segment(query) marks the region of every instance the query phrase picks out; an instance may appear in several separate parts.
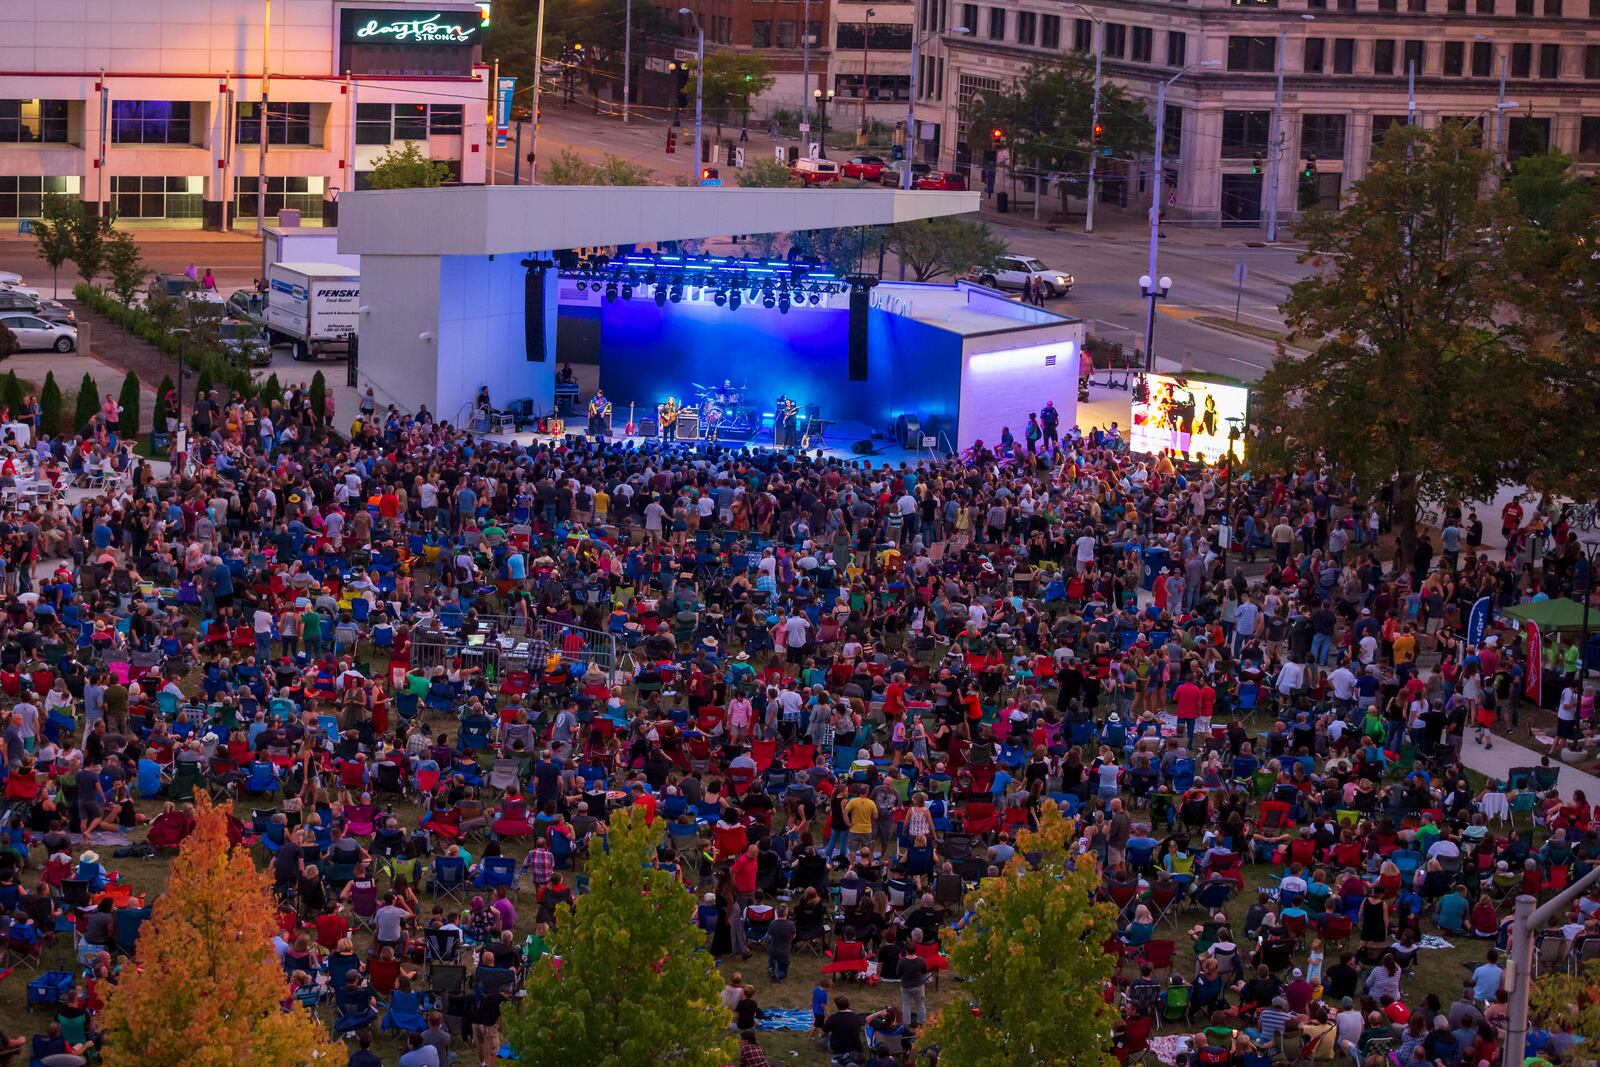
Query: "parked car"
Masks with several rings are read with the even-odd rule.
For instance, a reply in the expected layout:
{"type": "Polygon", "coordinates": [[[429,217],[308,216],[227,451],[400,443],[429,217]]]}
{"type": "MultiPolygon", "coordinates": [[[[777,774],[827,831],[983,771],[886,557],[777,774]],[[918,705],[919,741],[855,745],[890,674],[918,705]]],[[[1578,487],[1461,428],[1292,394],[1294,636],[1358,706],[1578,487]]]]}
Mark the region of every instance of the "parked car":
{"type": "Polygon", "coordinates": [[[223,347],[235,358],[255,366],[264,366],[270,364],[273,355],[263,324],[235,318],[224,318],[217,324],[219,339],[223,347]]]}
{"type": "Polygon", "coordinates": [[[73,351],[77,343],[77,330],[75,326],[50,322],[33,314],[19,313],[0,313],[0,323],[10,329],[22,350],[52,350],[62,353],[73,351]]]}
{"type": "Polygon", "coordinates": [[[799,159],[790,170],[791,177],[797,178],[809,186],[832,183],[837,183],[840,179],[840,168],[838,163],[827,160],[799,159]]]}
{"type": "Polygon", "coordinates": [[[512,107],[510,114],[511,121],[516,122],[525,122],[531,120],[532,115],[530,107],[523,105],[517,105],[512,107]]]}
{"type": "MultiPolygon", "coordinates": [[[[899,187],[901,180],[901,170],[906,165],[904,160],[897,160],[885,164],[881,169],[877,180],[883,185],[889,187],[899,187]]],[[[931,168],[929,164],[923,163],[911,163],[912,184],[914,187],[917,180],[930,172],[931,168]]]]}
{"type": "Polygon", "coordinates": [[[259,325],[264,323],[266,295],[258,290],[246,288],[235,291],[227,298],[225,312],[229,317],[243,320],[259,325]]]}
{"type": "Polygon", "coordinates": [[[925,190],[966,191],[968,187],[965,176],[956,172],[940,171],[931,171],[915,181],[915,188],[925,190]]]}
{"type": "Polygon", "coordinates": [[[3,291],[20,294],[35,300],[43,299],[41,293],[36,289],[22,284],[20,280],[14,283],[8,282],[0,282],[0,291],[3,291]]]}
{"type": "Polygon", "coordinates": [[[19,291],[0,288],[0,312],[21,312],[35,315],[48,321],[65,324],[76,325],[75,313],[56,301],[30,297],[19,291]]]}
{"type": "Polygon", "coordinates": [[[844,162],[841,167],[842,177],[867,181],[877,181],[886,164],[882,158],[874,155],[857,155],[844,162]]]}
{"type": "Polygon", "coordinates": [[[992,264],[975,266],[968,274],[969,279],[991,288],[1016,291],[1021,291],[1030,277],[1036,284],[1043,284],[1046,297],[1064,296],[1076,282],[1072,274],[1052,269],[1036,258],[1016,255],[1001,255],[992,264]]]}

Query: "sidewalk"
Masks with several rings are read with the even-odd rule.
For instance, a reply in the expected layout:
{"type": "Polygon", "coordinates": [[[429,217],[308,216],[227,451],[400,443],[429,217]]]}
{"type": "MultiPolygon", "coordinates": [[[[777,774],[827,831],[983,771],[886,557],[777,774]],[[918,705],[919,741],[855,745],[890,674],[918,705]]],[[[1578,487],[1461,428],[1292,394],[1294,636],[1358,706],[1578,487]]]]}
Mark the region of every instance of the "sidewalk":
{"type": "MultiPolygon", "coordinates": [[[[1505,780],[1512,768],[1539,766],[1540,757],[1548,754],[1498,736],[1494,738],[1492,750],[1477,745],[1469,735],[1462,746],[1461,759],[1463,764],[1470,769],[1492,779],[1505,780]]],[[[1557,788],[1563,797],[1570,797],[1574,790],[1582,789],[1589,798],[1600,797],[1600,777],[1554,759],[1551,765],[1559,768],[1557,788]]]]}

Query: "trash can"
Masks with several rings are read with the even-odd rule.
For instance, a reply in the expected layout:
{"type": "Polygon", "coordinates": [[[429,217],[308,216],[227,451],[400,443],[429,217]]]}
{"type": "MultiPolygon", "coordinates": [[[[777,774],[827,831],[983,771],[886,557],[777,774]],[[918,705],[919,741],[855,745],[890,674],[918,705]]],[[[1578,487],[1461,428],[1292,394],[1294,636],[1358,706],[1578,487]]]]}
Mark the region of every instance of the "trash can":
{"type": "Polygon", "coordinates": [[[1141,587],[1147,591],[1153,590],[1155,578],[1159,576],[1161,571],[1169,566],[1171,558],[1169,550],[1159,547],[1150,547],[1143,550],[1143,572],[1141,580],[1141,587]]]}
{"type": "Polygon", "coordinates": [[[996,193],[996,210],[1003,214],[1008,213],[1009,209],[1009,193],[1003,190],[996,193]]]}

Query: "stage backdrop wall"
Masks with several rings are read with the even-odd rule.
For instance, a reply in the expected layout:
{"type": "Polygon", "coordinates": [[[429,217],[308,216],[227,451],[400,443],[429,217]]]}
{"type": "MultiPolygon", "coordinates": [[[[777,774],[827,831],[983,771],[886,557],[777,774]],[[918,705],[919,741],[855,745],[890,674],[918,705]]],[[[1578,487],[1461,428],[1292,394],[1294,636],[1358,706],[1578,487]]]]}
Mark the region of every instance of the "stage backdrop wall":
{"type": "Polygon", "coordinates": [[[489,256],[447,256],[439,258],[440,298],[438,309],[438,418],[456,421],[475,398],[480,387],[487,384],[497,407],[518,398],[532,398],[535,411],[549,411],[553,405],[556,343],[557,275],[553,269],[544,273],[546,361],[528,362],[525,332],[526,272],[520,255],[489,256]]]}
{"type": "MultiPolygon", "coordinates": [[[[887,428],[896,413],[920,408],[908,406],[905,397],[916,396],[915,404],[939,402],[942,413],[953,415],[960,388],[961,339],[953,333],[910,322],[876,310],[870,312],[868,379],[852,382],[848,374],[848,310],[842,307],[793,310],[788,314],[746,305],[736,311],[688,302],[658,308],[651,299],[634,299],[600,306],[601,385],[623,416],[629,401],[638,401],[637,418],[653,415],[654,405],[671,395],[683,400],[691,382],[711,386],[726,378],[745,386],[763,412],[771,411],[779,393],[788,394],[802,406],[816,404],[825,420],[863,423],[874,430],[887,428]]],[[[563,316],[586,313],[585,309],[563,309],[563,316]]]]}

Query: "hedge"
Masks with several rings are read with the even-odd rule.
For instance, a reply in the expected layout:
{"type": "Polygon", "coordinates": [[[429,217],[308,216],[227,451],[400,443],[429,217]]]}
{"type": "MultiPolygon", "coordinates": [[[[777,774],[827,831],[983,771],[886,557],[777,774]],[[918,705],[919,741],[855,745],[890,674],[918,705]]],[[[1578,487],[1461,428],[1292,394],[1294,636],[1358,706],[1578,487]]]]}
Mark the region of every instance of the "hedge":
{"type": "MultiPolygon", "coordinates": [[[[176,359],[180,352],[179,338],[168,332],[144,310],[124,305],[99,288],[80,283],[73,288],[77,301],[176,359]]],[[[222,351],[199,346],[191,340],[182,349],[185,364],[201,372],[208,372],[213,382],[224,385],[237,395],[247,397],[255,395],[257,387],[248,369],[235,364],[222,351]]]]}

